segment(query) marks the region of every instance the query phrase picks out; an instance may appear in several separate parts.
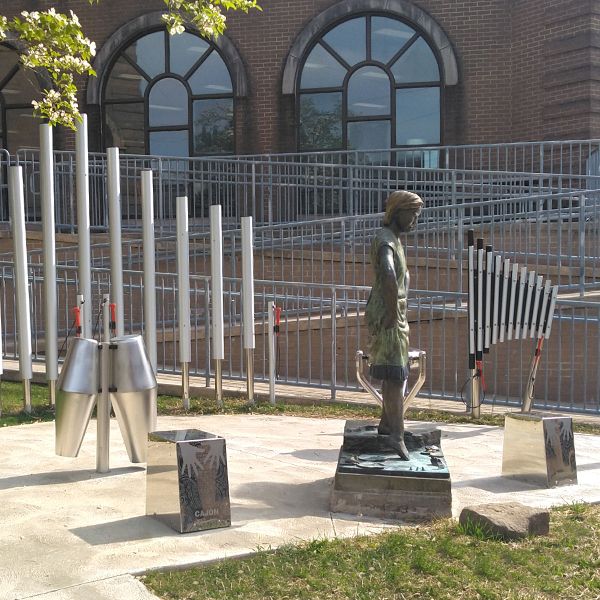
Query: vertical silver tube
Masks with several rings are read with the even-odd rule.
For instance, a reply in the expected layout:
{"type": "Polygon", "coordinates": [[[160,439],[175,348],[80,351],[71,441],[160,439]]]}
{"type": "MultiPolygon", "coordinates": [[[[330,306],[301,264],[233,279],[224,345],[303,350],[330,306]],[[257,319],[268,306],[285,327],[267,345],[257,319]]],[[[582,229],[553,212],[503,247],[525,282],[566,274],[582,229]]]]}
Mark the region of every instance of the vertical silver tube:
{"type": "Polygon", "coordinates": [[[254,403],[254,349],[246,349],[246,355],[247,377],[247,395],[249,403],[254,403]]]}
{"type": "Polygon", "coordinates": [[[80,291],[84,298],[81,317],[82,323],[82,337],[90,339],[93,335],[93,330],[91,270],[90,229],[89,182],[87,114],[82,114],[82,120],[77,127],[76,136],[76,183],[77,205],[78,247],[78,271],[80,291]]]}
{"type": "Polygon", "coordinates": [[[189,364],[191,360],[190,309],[190,289],[189,282],[190,278],[189,255],[188,197],[176,197],[176,204],[177,267],[178,293],[179,348],[180,362],[182,366],[182,397],[184,409],[189,410],[189,364]]]}
{"type": "Polygon", "coordinates": [[[108,190],[109,226],[111,264],[111,296],[116,306],[116,336],[124,336],[124,305],[123,282],[122,251],[121,220],[121,202],[120,177],[119,148],[107,148],[108,190]]]}
{"type": "Polygon", "coordinates": [[[211,268],[212,306],[212,350],[215,363],[215,387],[218,405],[222,406],[222,367],[221,362],[224,358],[224,324],[223,301],[223,265],[222,228],[221,205],[212,205],[210,209],[211,268]]]}
{"type": "Polygon", "coordinates": [[[143,284],[144,294],[143,298],[144,306],[144,340],[152,368],[156,375],[157,372],[156,295],[155,248],[153,193],[153,174],[151,170],[142,170],[141,175],[143,244],[143,284]]]}
{"type": "Polygon", "coordinates": [[[215,359],[215,391],[217,404],[220,409],[223,405],[223,399],[222,376],[222,359],[215,359]]]}
{"type": "Polygon", "coordinates": [[[471,415],[474,418],[479,418],[481,410],[481,380],[479,376],[478,371],[475,369],[471,370],[470,389],[471,415]]]}
{"type": "Polygon", "coordinates": [[[50,405],[54,405],[56,387],[56,381],[58,377],[58,343],[57,320],[58,314],[56,276],[55,209],[54,184],[53,137],[52,126],[42,123],[39,127],[40,135],[40,175],[43,237],[45,321],[45,351],[46,379],[48,384],[50,397],[50,405]]]}
{"type": "Polygon", "coordinates": [[[23,179],[22,166],[12,166],[8,168],[9,174],[9,195],[12,223],[15,271],[19,351],[19,360],[20,372],[24,390],[24,409],[27,413],[31,413],[30,381],[32,377],[32,355],[30,305],[29,291],[24,204],[23,179]]]}
{"type": "Polygon", "coordinates": [[[110,330],[109,295],[104,293],[102,304],[103,330],[103,339],[100,350],[101,352],[101,392],[98,396],[97,405],[97,439],[96,472],[103,473],[109,472],[110,418],[111,403],[109,394],[110,380],[110,330]]]}
{"type": "Polygon", "coordinates": [[[248,402],[254,402],[254,365],[253,357],[255,346],[254,322],[255,318],[254,311],[254,276],[253,229],[253,218],[251,216],[241,218],[242,252],[242,286],[243,298],[242,302],[243,314],[243,322],[244,348],[246,349],[247,375],[247,386],[248,402]]]}
{"type": "Polygon", "coordinates": [[[270,403],[274,405],[275,403],[275,385],[276,363],[275,334],[274,330],[275,326],[275,320],[274,316],[275,308],[275,303],[271,300],[268,304],[268,350],[269,372],[269,395],[270,403]]]}
{"type": "Polygon", "coordinates": [[[499,342],[503,342],[505,338],[506,327],[507,323],[506,316],[508,294],[510,279],[510,259],[505,259],[503,264],[502,279],[502,297],[500,309],[500,321],[499,342]]]}

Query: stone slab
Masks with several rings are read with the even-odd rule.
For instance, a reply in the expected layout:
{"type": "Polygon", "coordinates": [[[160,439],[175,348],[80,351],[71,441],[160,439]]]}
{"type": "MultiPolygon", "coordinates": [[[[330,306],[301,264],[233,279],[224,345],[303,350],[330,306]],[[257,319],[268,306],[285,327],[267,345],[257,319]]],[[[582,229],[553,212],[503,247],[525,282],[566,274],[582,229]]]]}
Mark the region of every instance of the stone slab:
{"type": "Polygon", "coordinates": [[[459,519],[460,524],[467,528],[476,527],[489,537],[496,537],[506,540],[515,540],[534,535],[548,535],[550,522],[549,511],[527,506],[517,502],[507,502],[503,503],[492,503],[465,507],[461,512],[459,519]]]}

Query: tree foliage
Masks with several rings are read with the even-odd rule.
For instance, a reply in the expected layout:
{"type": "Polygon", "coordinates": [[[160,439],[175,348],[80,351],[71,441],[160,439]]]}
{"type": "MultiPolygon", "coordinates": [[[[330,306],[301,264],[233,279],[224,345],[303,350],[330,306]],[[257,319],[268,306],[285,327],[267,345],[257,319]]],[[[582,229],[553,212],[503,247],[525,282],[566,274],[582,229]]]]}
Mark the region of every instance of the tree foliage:
{"type": "MultiPolygon", "coordinates": [[[[84,35],[79,19],[71,10],[68,15],[57,12],[53,7],[45,11],[22,12],[20,16],[9,19],[0,15],[0,42],[9,39],[18,41],[23,49],[19,59],[24,67],[31,70],[43,70],[48,73],[53,86],[42,92],[41,99],[32,101],[35,115],[45,119],[51,124],[75,128],[81,117],[77,101],[76,76],[81,75],[95,76],[91,63],[96,49],[95,43],[84,35]]],[[[162,18],[170,35],[182,34],[187,23],[193,26],[205,37],[216,38],[223,33],[226,27],[226,11],[241,11],[247,13],[251,8],[260,9],[256,0],[163,0],[167,9],[162,18]]],[[[97,4],[101,0],[88,0],[89,4],[97,4]]]]}

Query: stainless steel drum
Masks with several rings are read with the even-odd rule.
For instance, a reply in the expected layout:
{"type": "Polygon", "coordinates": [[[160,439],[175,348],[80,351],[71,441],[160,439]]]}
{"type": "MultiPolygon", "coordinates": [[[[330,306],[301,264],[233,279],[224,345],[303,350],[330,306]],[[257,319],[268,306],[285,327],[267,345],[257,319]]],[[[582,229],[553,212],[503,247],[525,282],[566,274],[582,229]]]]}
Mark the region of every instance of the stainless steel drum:
{"type": "Polygon", "coordinates": [[[110,397],[130,460],[135,463],[146,461],[147,438],[148,433],[156,429],[157,382],[141,336],[136,335],[114,337],[111,341],[111,361],[112,383],[110,391],[110,397]]]}
{"type": "Polygon", "coordinates": [[[56,411],[55,420],[55,451],[57,455],[69,457],[77,457],[95,404],[99,385],[98,362],[98,343],[94,340],[79,338],[73,338],[70,343],[65,361],[57,383],[56,411]]]}

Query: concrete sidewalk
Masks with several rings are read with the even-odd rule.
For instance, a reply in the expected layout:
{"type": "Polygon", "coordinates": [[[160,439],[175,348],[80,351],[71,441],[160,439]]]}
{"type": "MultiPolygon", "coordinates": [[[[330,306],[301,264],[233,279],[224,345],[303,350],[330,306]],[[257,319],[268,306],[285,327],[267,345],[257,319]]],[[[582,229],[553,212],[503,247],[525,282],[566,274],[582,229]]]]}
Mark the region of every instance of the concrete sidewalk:
{"type": "MultiPolygon", "coordinates": [[[[197,417],[159,417],[159,429],[199,428],[224,436],[227,442],[232,519],[231,528],[181,535],[157,520],[145,516],[145,465],[130,465],[115,420],[111,425],[111,472],[103,476],[95,473],[95,421],[90,426],[78,459],[55,456],[53,422],[0,429],[0,599],[40,598],[44,600],[132,600],[153,598],[133,575],[161,567],[176,567],[233,556],[241,556],[263,548],[319,537],[350,536],[381,531],[395,524],[344,515],[329,514],[328,499],[345,421],[246,415],[221,415],[197,417]]],[[[453,512],[456,516],[464,505],[480,502],[514,500],[543,507],[579,501],[600,502],[600,437],[578,434],[575,439],[579,485],[544,490],[500,477],[503,431],[496,427],[444,424],[442,445],[452,476],[453,512]]]]}

